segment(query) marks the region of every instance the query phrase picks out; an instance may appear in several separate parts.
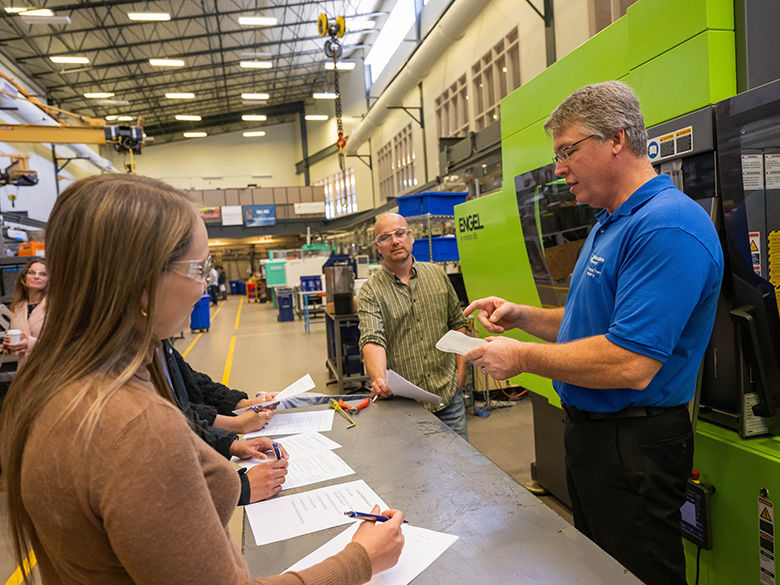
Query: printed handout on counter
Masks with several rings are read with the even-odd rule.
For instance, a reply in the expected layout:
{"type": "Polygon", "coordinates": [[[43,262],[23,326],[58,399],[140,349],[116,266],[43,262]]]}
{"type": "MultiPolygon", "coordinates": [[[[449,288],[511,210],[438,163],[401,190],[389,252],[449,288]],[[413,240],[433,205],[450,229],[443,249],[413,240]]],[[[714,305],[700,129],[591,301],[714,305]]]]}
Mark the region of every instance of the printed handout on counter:
{"type": "Polygon", "coordinates": [[[341,447],[341,445],[318,432],[307,432],[285,437],[279,441],[291,456],[294,454],[298,456],[305,456],[312,455],[321,450],[333,450],[341,447]]]}
{"type": "MultiPolygon", "coordinates": [[[[285,481],[282,485],[282,491],[350,475],[356,473],[345,461],[329,450],[323,450],[306,456],[300,456],[290,455],[285,481]]],[[[276,459],[272,457],[265,460],[253,459],[236,461],[240,467],[250,468],[259,464],[261,465],[276,459]]]]}
{"type": "Polygon", "coordinates": [[[383,511],[389,508],[362,479],[350,482],[316,489],[297,494],[270,499],[245,506],[245,511],[258,546],[291,538],[356,521],[344,515],[346,510],[370,510],[377,504],[383,511]]]}
{"type": "MultiPolygon", "coordinates": [[[[402,530],[405,541],[404,546],[398,561],[395,566],[372,577],[367,585],[407,585],[429,566],[458,539],[457,535],[452,535],[404,524],[402,530]]],[[[354,526],[347,529],[327,543],[290,567],[287,571],[299,571],[310,567],[340,552],[351,540],[358,526],[354,526]]]]}
{"type": "Polygon", "coordinates": [[[274,415],[266,426],[258,431],[245,434],[243,438],[248,439],[261,436],[277,436],[298,434],[309,431],[323,432],[332,430],[334,411],[334,409],[287,413],[282,413],[274,415]]]}

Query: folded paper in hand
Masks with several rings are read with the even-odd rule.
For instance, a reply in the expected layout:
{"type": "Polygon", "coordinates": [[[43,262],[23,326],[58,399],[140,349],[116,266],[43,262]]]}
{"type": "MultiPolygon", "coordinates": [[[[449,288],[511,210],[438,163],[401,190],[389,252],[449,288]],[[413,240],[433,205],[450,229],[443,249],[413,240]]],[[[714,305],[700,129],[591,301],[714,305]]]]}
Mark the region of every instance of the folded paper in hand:
{"type": "Polygon", "coordinates": [[[484,339],[467,336],[463,333],[458,331],[450,330],[436,343],[435,347],[441,351],[451,353],[456,353],[462,355],[486,343],[484,339]]]}
{"type": "MultiPolygon", "coordinates": [[[[255,406],[265,406],[277,403],[283,400],[297,396],[309,390],[313,389],[315,385],[309,373],[294,382],[277,394],[277,396],[272,400],[265,401],[255,406]]],[[[234,410],[233,413],[238,415],[252,407],[246,407],[240,409],[234,410]]]]}
{"type": "Polygon", "coordinates": [[[386,384],[395,396],[401,396],[415,400],[419,402],[428,402],[440,405],[442,404],[441,397],[426,391],[415,385],[392,370],[388,369],[386,375],[386,384]]]}

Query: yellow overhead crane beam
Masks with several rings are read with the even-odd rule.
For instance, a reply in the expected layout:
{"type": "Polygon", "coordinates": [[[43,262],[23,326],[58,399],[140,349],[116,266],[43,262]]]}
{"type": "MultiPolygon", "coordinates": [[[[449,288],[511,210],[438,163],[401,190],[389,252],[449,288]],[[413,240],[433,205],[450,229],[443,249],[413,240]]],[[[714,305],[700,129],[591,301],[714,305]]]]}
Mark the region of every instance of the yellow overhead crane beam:
{"type": "Polygon", "coordinates": [[[143,140],[143,127],[107,126],[101,127],[79,126],[52,126],[0,124],[0,142],[75,144],[114,144],[116,151],[123,151],[128,150],[136,153],[140,153],[143,140]]]}
{"type": "Polygon", "coordinates": [[[8,95],[31,103],[55,120],[59,125],[0,124],[0,142],[71,144],[113,144],[116,151],[140,154],[143,143],[142,119],[138,119],[138,126],[107,126],[105,120],[81,115],[44,104],[32,96],[1,71],[0,77],[13,86],[9,91],[17,91],[16,95],[7,91],[2,92],[8,95]],[[61,118],[65,116],[74,118],[86,125],[80,126],[69,126],[61,118]]]}

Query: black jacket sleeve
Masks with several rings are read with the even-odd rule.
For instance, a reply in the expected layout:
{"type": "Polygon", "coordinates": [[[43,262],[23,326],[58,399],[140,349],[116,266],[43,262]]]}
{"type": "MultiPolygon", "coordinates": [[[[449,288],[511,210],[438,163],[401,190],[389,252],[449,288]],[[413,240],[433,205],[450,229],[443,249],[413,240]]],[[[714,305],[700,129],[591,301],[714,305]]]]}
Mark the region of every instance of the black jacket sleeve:
{"type": "MultiPolygon", "coordinates": [[[[231,415],[237,404],[240,400],[248,398],[246,393],[233,390],[220,383],[213,381],[208,375],[194,371],[175,349],[174,356],[179,367],[190,402],[196,405],[205,405],[215,409],[214,414],[231,415]]],[[[207,412],[203,411],[204,418],[208,419],[207,412]]]]}
{"type": "Polygon", "coordinates": [[[197,412],[193,408],[182,409],[189,422],[192,429],[199,436],[209,445],[226,458],[230,459],[231,456],[229,450],[232,443],[238,439],[238,435],[234,433],[215,427],[211,426],[204,420],[198,416],[197,412]]]}

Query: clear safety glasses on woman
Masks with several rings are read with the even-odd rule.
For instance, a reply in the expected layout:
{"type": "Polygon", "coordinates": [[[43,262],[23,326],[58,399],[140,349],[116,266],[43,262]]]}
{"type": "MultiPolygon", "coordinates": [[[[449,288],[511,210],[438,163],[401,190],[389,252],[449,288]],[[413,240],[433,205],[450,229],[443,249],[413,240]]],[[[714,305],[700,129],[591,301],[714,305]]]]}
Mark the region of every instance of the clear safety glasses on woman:
{"type": "Polygon", "coordinates": [[[196,281],[202,283],[206,281],[210,272],[212,265],[212,259],[210,255],[204,260],[184,260],[171,262],[168,266],[168,270],[196,281]]]}

